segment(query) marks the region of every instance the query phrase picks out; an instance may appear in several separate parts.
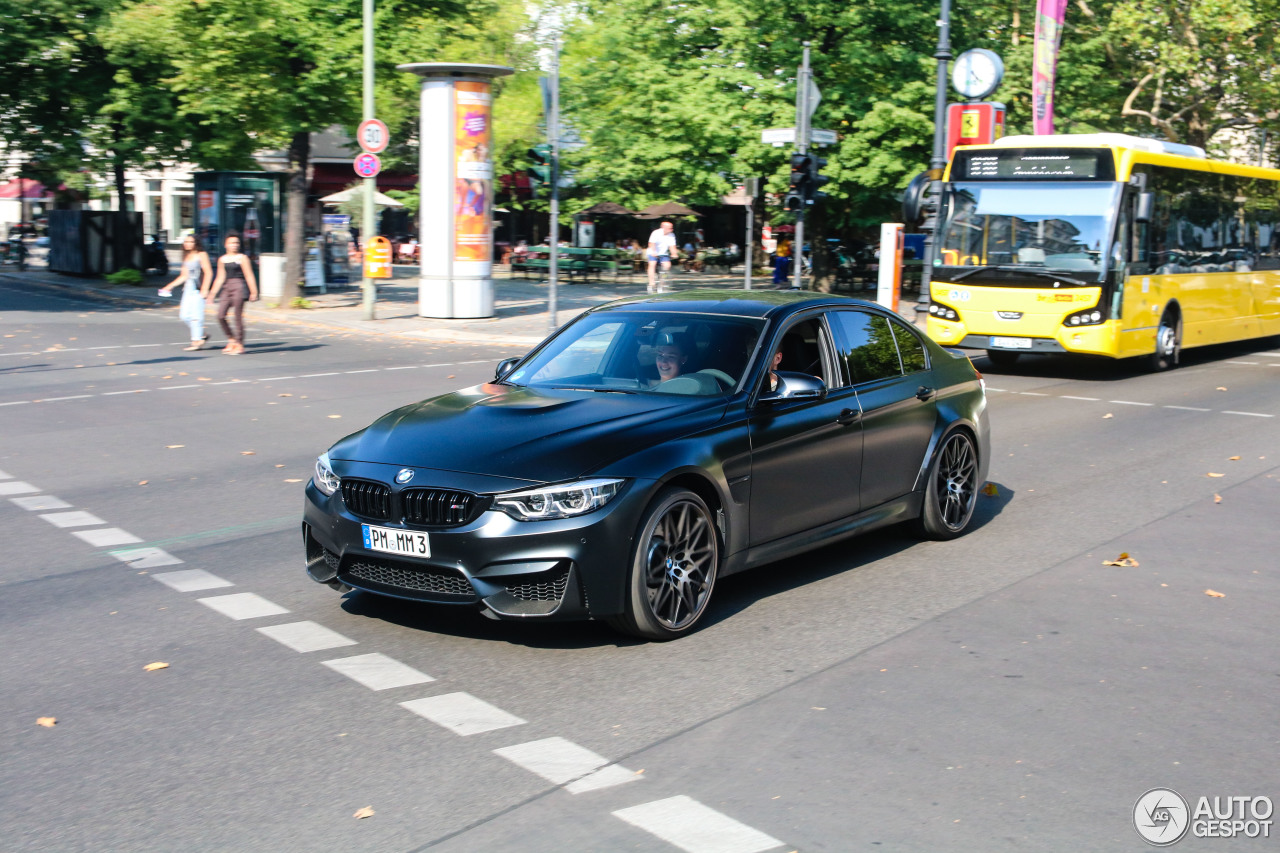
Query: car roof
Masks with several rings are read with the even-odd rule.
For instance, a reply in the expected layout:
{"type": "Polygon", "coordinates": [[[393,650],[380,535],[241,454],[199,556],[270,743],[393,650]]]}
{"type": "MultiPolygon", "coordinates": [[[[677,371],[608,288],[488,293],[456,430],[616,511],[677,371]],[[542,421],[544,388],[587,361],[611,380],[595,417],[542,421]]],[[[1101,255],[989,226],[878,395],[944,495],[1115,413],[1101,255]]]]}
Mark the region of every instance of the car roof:
{"type": "Polygon", "coordinates": [[[661,312],[713,314],[728,316],[767,318],[792,314],[810,307],[839,306],[861,306],[879,308],[873,303],[844,296],[800,291],[750,291],[738,290],[702,290],[628,297],[610,302],[595,308],[593,312],[631,311],[638,310],[661,312]]]}

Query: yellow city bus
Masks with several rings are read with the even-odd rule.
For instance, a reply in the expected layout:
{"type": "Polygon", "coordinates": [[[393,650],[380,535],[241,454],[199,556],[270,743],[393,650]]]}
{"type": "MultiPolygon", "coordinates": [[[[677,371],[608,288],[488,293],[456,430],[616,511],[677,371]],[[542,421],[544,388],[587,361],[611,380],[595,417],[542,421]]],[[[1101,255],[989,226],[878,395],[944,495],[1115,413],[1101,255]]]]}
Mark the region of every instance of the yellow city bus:
{"type": "Polygon", "coordinates": [[[1119,358],[1146,356],[1157,370],[1177,365],[1180,349],[1280,334],[1280,171],[1209,160],[1200,148],[1117,134],[1010,136],[990,145],[957,148],[945,175],[926,329],[938,343],[985,350],[995,365],[1009,365],[1022,353],[1084,353],[1119,358]]]}

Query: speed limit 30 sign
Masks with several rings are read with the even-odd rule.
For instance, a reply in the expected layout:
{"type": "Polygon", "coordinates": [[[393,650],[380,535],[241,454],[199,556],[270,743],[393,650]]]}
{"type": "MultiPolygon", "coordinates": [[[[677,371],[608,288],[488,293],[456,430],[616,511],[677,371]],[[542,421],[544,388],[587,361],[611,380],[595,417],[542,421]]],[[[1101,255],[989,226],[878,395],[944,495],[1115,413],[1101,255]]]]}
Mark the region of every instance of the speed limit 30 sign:
{"type": "Polygon", "coordinates": [[[367,119],[359,125],[357,133],[358,142],[363,151],[373,154],[378,154],[385,150],[389,143],[389,132],[387,126],[378,119],[367,119]]]}

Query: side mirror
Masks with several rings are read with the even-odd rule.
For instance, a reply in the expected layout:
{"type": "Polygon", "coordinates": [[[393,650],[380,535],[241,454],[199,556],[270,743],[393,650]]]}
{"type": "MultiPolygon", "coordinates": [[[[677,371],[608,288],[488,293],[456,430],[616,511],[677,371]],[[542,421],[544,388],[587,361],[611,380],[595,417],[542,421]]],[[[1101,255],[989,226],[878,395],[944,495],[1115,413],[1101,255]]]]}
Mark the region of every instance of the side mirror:
{"type": "Polygon", "coordinates": [[[495,371],[495,380],[501,380],[512,371],[521,359],[520,357],[513,357],[502,360],[498,364],[495,371]]]}
{"type": "Polygon", "coordinates": [[[760,399],[764,402],[788,401],[802,399],[822,399],[826,397],[828,389],[822,379],[806,373],[783,371],[776,371],[779,381],[776,388],[765,392],[760,399]]]}
{"type": "Polygon", "coordinates": [[[1136,200],[1134,219],[1138,222],[1147,223],[1151,221],[1153,215],[1154,203],[1154,193],[1148,192],[1142,192],[1137,195],[1136,200]]]}

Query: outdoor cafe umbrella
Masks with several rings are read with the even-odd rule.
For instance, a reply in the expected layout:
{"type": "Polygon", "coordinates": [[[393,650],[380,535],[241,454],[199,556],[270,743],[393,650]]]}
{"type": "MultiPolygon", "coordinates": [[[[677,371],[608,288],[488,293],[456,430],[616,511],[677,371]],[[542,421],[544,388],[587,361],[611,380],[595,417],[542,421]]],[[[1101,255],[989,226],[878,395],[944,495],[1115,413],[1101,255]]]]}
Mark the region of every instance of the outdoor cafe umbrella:
{"type": "Polygon", "coordinates": [[[649,206],[638,214],[638,218],[647,219],[654,219],[675,216],[701,216],[697,212],[686,206],[677,202],[666,202],[649,206]]]}
{"type": "MultiPolygon", "coordinates": [[[[336,205],[351,201],[357,194],[363,192],[363,188],[354,187],[320,198],[320,203],[336,205]]],[[[403,207],[402,203],[375,190],[374,197],[374,204],[389,207],[403,207]]]]}
{"type": "Polygon", "coordinates": [[[601,201],[582,211],[583,214],[598,215],[635,215],[633,211],[620,204],[608,201],[601,201]]]}

